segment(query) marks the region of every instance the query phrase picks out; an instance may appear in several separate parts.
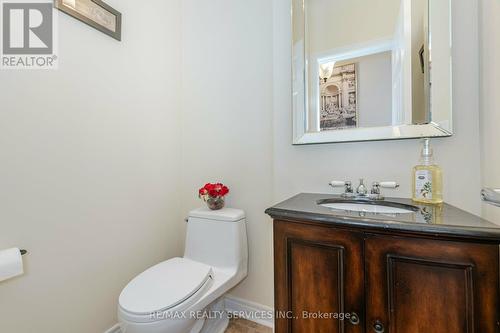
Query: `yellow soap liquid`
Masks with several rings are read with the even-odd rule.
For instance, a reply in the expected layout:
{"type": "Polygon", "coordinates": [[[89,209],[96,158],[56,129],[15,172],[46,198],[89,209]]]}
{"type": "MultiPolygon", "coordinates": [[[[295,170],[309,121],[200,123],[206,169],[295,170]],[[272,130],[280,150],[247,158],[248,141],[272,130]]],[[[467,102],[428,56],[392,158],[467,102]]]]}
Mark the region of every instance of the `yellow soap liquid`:
{"type": "Polygon", "coordinates": [[[413,170],[413,201],[426,204],[439,204],[443,202],[443,195],[442,191],[443,187],[442,176],[442,169],[437,165],[416,165],[413,170]]]}
{"type": "Polygon", "coordinates": [[[442,171],[440,167],[433,162],[433,152],[430,146],[430,139],[424,139],[424,145],[421,154],[420,164],[414,167],[413,172],[413,191],[412,198],[415,202],[427,204],[439,204],[443,202],[443,194],[442,171]]]}

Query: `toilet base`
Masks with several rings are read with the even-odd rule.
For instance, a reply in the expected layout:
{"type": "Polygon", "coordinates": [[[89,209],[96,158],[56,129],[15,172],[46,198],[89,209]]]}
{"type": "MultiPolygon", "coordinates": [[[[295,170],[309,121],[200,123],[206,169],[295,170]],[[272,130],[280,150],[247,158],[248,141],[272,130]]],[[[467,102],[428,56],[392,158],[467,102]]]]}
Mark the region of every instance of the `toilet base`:
{"type": "MultiPolygon", "coordinates": [[[[224,333],[229,323],[229,319],[226,311],[225,310],[225,303],[224,298],[219,298],[205,309],[206,313],[210,314],[209,318],[205,319],[204,323],[199,332],[200,333],[224,333]]],[[[195,331],[190,333],[198,333],[195,331]]]]}

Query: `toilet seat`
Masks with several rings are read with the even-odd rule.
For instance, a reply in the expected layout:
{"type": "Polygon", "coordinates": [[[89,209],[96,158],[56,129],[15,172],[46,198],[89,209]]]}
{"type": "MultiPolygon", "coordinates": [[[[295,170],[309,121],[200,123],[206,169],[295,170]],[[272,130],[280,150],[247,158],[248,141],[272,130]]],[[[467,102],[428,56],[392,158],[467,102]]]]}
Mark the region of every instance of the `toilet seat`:
{"type": "Polygon", "coordinates": [[[158,313],[172,311],[180,311],[185,310],[188,306],[193,304],[204,294],[211,284],[213,275],[213,271],[210,266],[184,258],[173,258],[150,268],[133,279],[124,289],[119,298],[119,303],[121,314],[136,322],[155,321],[153,313],[158,313]]]}

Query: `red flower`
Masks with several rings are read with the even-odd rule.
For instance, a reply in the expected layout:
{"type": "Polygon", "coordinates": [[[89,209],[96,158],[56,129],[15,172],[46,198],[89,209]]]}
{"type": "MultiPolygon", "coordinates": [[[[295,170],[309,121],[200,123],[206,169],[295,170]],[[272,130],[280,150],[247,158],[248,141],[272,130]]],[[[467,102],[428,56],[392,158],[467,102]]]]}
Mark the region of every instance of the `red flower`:
{"type": "Polygon", "coordinates": [[[227,195],[229,192],[229,191],[228,187],[224,186],[223,185],[220,191],[220,195],[223,196],[227,195]]]}
{"type": "Polygon", "coordinates": [[[221,183],[208,183],[203,186],[203,187],[199,189],[199,197],[205,199],[203,200],[207,200],[207,196],[213,198],[222,197],[226,196],[229,192],[229,188],[221,183]]]}

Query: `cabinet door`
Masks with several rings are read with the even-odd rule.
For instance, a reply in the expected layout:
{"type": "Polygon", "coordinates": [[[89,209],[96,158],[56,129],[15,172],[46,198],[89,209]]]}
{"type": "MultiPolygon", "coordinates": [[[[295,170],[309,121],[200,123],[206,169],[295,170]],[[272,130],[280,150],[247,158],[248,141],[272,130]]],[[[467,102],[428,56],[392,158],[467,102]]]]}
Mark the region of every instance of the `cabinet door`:
{"type": "Polygon", "coordinates": [[[367,279],[366,290],[366,309],[367,313],[366,332],[405,333],[490,333],[498,332],[499,262],[499,249],[497,245],[462,243],[421,239],[410,239],[380,236],[369,236],[365,244],[366,275],[367,279]]]}
{"type": "Polygon", "coordinates": [[[338,332],[353,333],[364,332],[364,327],[362,321],[364,317],[364,267],[362,253],[363,240],[362,235],[338,229],[294,223],[274,221],[275,284],[275,304],[276,308],[275,333],[334,333],[338,332]],[[338,315],[355,313],[350,319],[340,320],[338,315]]]}

